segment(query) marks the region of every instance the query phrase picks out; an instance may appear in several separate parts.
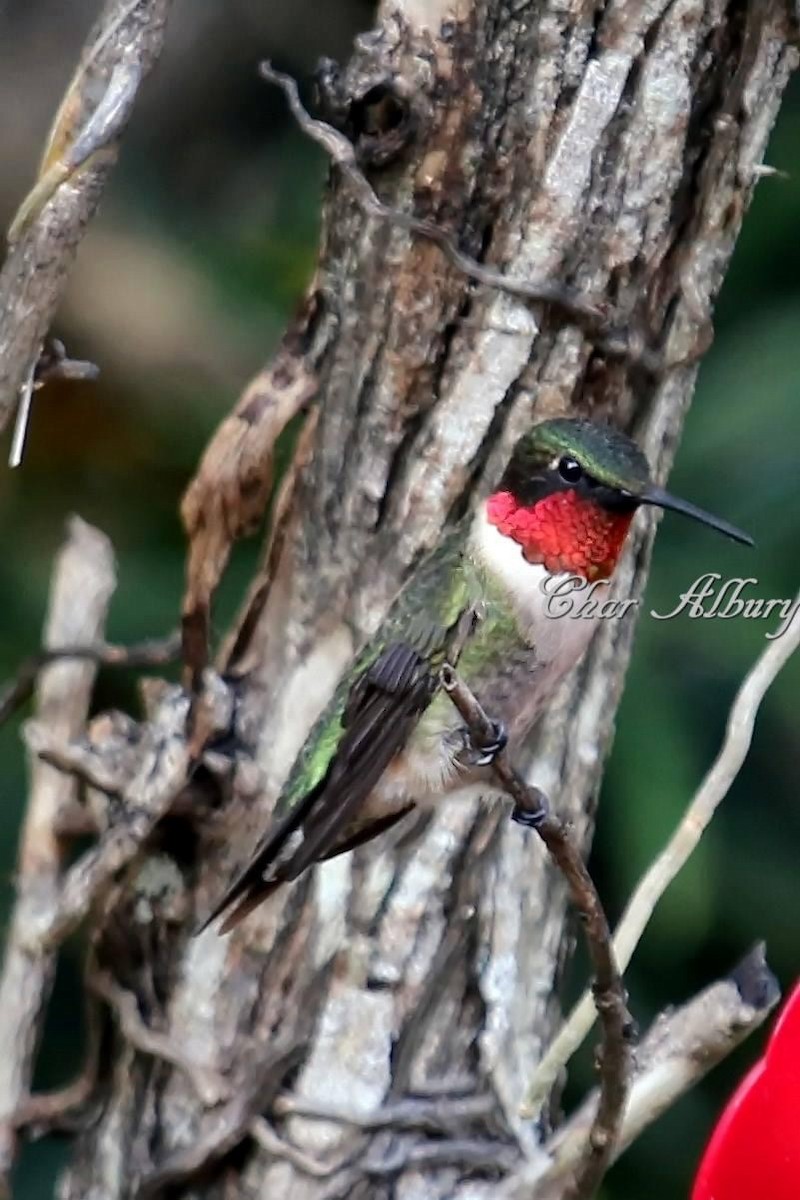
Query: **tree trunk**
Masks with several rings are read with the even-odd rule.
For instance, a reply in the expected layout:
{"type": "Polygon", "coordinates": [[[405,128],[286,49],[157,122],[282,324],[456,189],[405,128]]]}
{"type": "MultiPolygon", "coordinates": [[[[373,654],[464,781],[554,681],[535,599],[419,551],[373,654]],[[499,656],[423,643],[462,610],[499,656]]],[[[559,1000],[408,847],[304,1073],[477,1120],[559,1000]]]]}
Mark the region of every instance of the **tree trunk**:
{"type": "MultiPolygon", "coordinates": [[[[341,116],[365,172],[383,202],[443,226],[465,253],[513,277],[563,284],[602,303],[609,316],[603,337],[558,305],[533,305],[471,281],[431,242],[364,213],[336,168],[326,195],[320,264],[302,312],[287,335],[270,387],[303,377],[315,393],[315,425],[300,439],[297,481],[280,528],[222,659],[236,681],[238,736],[260,769],[240,750],[228,800],[194,838],[176,817],[114,911],[96,919],[93,938],[99,964],[137,997],[138,1013],[208,1080],[222,1075],[229,1093],[212,1097],[179,1065],[142,1052],[112,1027],[100,1116],[80,1140],[59,1194],[72,1200],[163,1194],[209,1198],[397,1196],[403,1200],[488,1199],[540,1133],[516,1117],[521,1093],[558,1019],[557,982],[570,945],[564,889],[537,841],[496,809],[450,803],[279,893],[228,938],[189,933],[247,855],[297,750],[358,642],[375,628],[397,588],[450,520],[492,485],[514,439],[535,419],[567,412],[609,419],[633,431],[663,478],[672,458],[720,287],[795,55],[789,3],[784,0],[387,0],[337,84],[341,116]],[[287,1114],[294,1100],[370,1114],[384,1104],[444,1087],[476,1092],[475,1109],[450,1110],[438,1130],[389,1131],[287,1114]],[[302,1155],[345,1166],[322,1176],[302,1155]],[[274,1134],[296,1147],[287,1158],[274,1134]]],[[[630,618],[605,623],[530,746],[530,775],[586,842],[635,625],[630,618]]],[[[641,515],[615,586],[620,598],[642,594],[653,523],[641,515]]],[[[203,775],[194,785],[196,804],[209,791],[203,775]]]]}

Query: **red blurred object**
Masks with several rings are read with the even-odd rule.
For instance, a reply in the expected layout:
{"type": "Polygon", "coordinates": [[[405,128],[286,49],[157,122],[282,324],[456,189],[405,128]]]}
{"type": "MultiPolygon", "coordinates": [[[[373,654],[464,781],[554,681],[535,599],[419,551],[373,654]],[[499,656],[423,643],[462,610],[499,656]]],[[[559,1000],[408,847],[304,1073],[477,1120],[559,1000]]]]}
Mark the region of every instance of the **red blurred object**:
{"type": "Polygon", "coordinates": [[[800,1200],[800,987],[798,983],[783,1009],[768,1044],[765,1056],[750,1070],[727,1106],[706,1148],[690,1200],[800,1200]]]}

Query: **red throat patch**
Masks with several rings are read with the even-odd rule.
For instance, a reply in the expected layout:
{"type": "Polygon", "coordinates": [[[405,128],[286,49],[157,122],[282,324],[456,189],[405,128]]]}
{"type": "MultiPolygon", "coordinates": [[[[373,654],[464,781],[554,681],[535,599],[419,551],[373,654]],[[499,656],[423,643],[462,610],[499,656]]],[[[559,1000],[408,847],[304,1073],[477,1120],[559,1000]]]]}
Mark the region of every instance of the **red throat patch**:
{"type": "Polygon", "coordinates": [[[489,497],[485,505],[488,522],[521,546],[525,557],[530,563],[542,563],[549,572],[567,572],[578,575],[590,582],[609,578],[615,569],[634,512],[612,512],[581,496],[574,490],[555,491],[529,507],[521,506],[510,492],[500,491],[489,497]]]}

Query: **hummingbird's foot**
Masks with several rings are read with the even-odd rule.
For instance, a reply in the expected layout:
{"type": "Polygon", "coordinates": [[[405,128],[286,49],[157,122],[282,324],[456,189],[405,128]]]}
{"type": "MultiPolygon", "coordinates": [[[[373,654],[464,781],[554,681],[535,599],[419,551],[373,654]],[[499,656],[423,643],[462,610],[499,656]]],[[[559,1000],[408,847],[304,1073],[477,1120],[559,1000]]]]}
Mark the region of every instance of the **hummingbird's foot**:
{"type": "Polygon", "coordinates": [[[463,765],[472,768],[490,766],[494,761],[499,753],[507,746],[508,736],[505,725],[498,721],[491,721],[492,732],[489,740],[477,743],[472,731],[466,726],[459,731],[462,744],[462,748],[459,754],[459,759],[463,765]]]}
{"type": "Polygon", "coordinates": [[[531,789],[535,794],[537,803],[536,807],[524,807],[518,803],[514,805],[511,815],[513,821],[527,828],[538,828],[549,814],[549,804],[546,796],[538,789],[531,789]]]}

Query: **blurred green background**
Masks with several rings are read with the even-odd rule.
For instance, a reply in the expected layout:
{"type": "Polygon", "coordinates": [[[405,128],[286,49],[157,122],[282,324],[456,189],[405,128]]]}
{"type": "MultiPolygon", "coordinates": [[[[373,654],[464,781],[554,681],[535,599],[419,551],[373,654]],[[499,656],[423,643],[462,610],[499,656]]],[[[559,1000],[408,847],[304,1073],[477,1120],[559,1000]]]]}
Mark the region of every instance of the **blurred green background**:
{"type": "MultiPolygon", "coordinates": [[[[177,0],[164,62],[144,93],[103,209],[82,248],[57,328],[72,354],[103,364],[100,384],[52,388],[37,398],[23,471],[0,470],[0,536],[11,550],[0,557],[0,677],[38,646],[51,562],[70,511],[100,525],[115,541],[121,584],[109,624],[112,639],[132,640],[165,632],[176,624],[184,554],[176,506],[207,439],[249,376],[267,358],[315,260],[319,195],[326,164],[289,124],[280,98],[256,78],[257,59],[268,55],[301,75],[323,54],[344,59],[354,34],[371,23],[369,0],[329,0],[320,7],[291,1],[177,0]]],[[[761,181],[718,310],[716,343],[704,364],[671,486],[750,531],[758,545],[750,554],[672,516],[661,525],[645,607],[668,613],[685,587],[705,571],[757,577],[760,597],[791,597],[800,583],[796,565],[800,415],[794,378],[800,359],[800,244],[793,225],[800,206],[800,86],[794,83],[770,146],[769,162],[790,175],[761,181]]],[[[730,968],[757,939],[766,938],[770,961],[785,990],[799,975],[797,847],[800,843],[800,751],[795,718],[800,659],[787,668],[764,703],[750,757],[702,848],[669,894],[649,930],[628,977],[634,1013],[643,1027],[662,1006],[682,1001],[730,968]]],[[[603,794],[593,865],[612,918],[674,824],[716,751],[732,695],[776,622],[695,620],[683,615],[665,623],[642,617],[603,794]]],[[[7,0],[0,12],[0,218],[5,226],[29,183],[52,116],[97,5],[89,0],[7,0]]],[[[604,1200],[654,1200],[685,1195],[705,1139],[725,1096],[763,1046],[763,1031],[645,1135],[611,1172],[604,1200]]],[[[79,948],[75,946],[60,971],[36,1084],[50,1088],[66,1081],[80,1063],[79,948]]],[[[11,879],[25,780],[17,723],[0,730],[0,870],[3,920],[11,902],[11,879]]],[[[19,1200],[48,1197],[64,1144],[48,1140],[25,1151],[15,1182],[19,1200]]],[[[232,612],[259,547],[254,540],[237,551],[216,615],[221,629],[232,612]]],[[[97,706],[130,702],[131,680],[104,674],[97,706]]],[[[586,1060],[572,1088],[576,1094],[587,1078],[586,1060]]]]}

